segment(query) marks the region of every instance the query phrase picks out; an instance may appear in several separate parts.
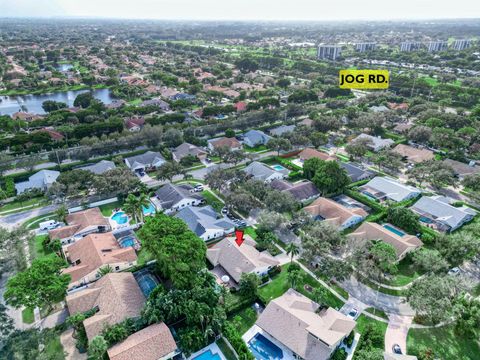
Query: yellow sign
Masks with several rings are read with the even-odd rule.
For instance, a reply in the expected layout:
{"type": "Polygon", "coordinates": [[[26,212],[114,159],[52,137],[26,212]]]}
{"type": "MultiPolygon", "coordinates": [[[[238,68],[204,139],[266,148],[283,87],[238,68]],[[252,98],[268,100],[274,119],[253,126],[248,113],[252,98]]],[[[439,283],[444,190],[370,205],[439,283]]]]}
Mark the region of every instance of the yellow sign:
{"type": "Polygon", "coordinates": [[[345,89],[387,89],[389,86],[389,70],[340,70],[339,75],[339,84],[340,88],[345,89]]]}

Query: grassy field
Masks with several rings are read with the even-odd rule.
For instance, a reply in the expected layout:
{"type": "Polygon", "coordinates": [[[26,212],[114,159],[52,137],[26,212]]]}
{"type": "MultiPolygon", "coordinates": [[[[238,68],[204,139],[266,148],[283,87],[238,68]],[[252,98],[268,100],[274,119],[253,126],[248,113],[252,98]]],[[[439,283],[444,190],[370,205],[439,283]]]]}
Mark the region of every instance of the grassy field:
{"type": "Polygon", "coordinates": [[[444,327],[429,329],[410,329],[407,339],[407,350],[409,354],[418,355],[418,352],[423,348],[429,348],[433,350],[435,357],[441,360],[448,360],[452,359],[459,360],[476,360],[480,358],[480,344],[478,339],[480,338],[480,331],[477,332],[477,339],[469,339],[455,334],[452,326],[446,326],[444,327]]]}
{"type": "Polygon", "coordinates": [[[112,214],[114,209],[116,208],[120,208],[122,204],[118,201],[115,201],[115,202],[103,205],[102,205],[99,207],[102,213],[105,217],[110,217],[112,214]]]}
{"type": "Polygon", "coordinates": [[[368,309],[367,307],[364,311],[377,316],[385,319],[388,320],[388,317],[384,311],[370,307],[368,309]]]}
{"type": "Polygon", "coordinates": [[[31,209],[45,205],[48,203],[47,199],[44,197],[36,197],[38,198],[34,198],[24,201],[16,201],[9,203],[6,204],[0,207],[0,213],[8,212],[12,212],[18,209],[24,208],[31,209]]]}
{"type": "Polygon", "coordinates": [[[34,313],[33,309],[29,308],[25,308],[22,312],[22,321],[26,324],[32,324],[34,321],[34,313]]]}
{"type": "Polygon", "coordinates": [[[363,333],[367,324],[372,324],[376,327],[385,335],[385,334],[387,327],[387,323],[386,323],[372,319],[363,314],[361,315],[360,315],[356,321],[357,322],[355,330],[361,334],[363,333]]]}
{"type": "MultiPolygon", "coordinates": [[[[276,275],[270,283],[264,286],[259,289],[259,296],[266,305],[271,300],[280,296],[286,292],[291,286],[287,276],[287,265],[284,265],[280,274],[276,275]]],[[[300,292],[307,297],[312,298],[312,294],[309,291],[305,290],[305,286],[307,285],[313,288],[318,288],[323,286],[318,281],[301,269],[302,278],[296,286],[296,290],[300,292]]],[[[343,302],[329,291],[328,291],[326,296],[321,301],[331,307],[338,309],[343,306],[343,302]]]]}
{"type": "Polygon", "coordinates": [[[215,211],[220,212],[221,210],[224,206],[223,202],[220,201],[212,192],[208,190],[205,190],[201,193],[208,205],[211,205],[215,211]]]}
{"type": "Polygon", "coordinates": [[[32,260],[35,259],[39,258],[52,254],[52,252],[44,248],[43,243],[43,242],[47,237],[48,239],[48,235],[41,235],[33,237],[29,244],[29,248],[32,260]]]}
{"type": "Polygon", "coordinates": [[[50,337],[46,343],[45,342],[45,347],[44,351],[45,359],[54,360],[61,360],[65,359],[65,353],[62,345],[60,341],[60,335],[50,337]]]}
{"type": "Polygon", "coordinates": [[[229,317],[228,321],[232,323],[232,324],[237,330],[242,335],[254,324],[257,319],[257,313],[253,308],[249,306],[242,310],[229,317]]]}
{"type": "Polygon", "coordinates": [[[253,238],[251,239],[255,239],[257,238],[257,234],[254,228],[250,226],[244,229],[244,233],[249,236],[253,238]]]}
{"type": "Polygon", "coordinates": [[[416,279],[421,275],[413,265],[411,259],[407,257],[403,259],[398,263],[398,272],[390,281],[386,281],[385,283],[392,286],[401,286],[406,285],[416,279]]]}

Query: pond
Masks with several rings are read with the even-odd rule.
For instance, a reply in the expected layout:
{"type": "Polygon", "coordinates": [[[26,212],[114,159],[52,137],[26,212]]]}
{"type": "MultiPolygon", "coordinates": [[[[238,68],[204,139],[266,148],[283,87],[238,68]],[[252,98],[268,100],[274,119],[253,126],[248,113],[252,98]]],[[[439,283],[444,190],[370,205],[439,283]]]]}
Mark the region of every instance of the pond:
{"type": "Polygon", "coordinates": [[[79,94],[90,91],[95,98],[101,101],[105,104],[111,104],[115,99],[112,95],[110,89],[95,89],[91,90],[86,89],[82,90],[76,90],[44,94],[34,95],[12,96],[0,96],[0,115],[11,115],[16,112],[20,111],[22,106],[24,106],[27,112],[37,114],[46,114],[42,108],[43,101],[50,100],[66,103],[68,107],[72,107],[75,99],[79,94]]]}

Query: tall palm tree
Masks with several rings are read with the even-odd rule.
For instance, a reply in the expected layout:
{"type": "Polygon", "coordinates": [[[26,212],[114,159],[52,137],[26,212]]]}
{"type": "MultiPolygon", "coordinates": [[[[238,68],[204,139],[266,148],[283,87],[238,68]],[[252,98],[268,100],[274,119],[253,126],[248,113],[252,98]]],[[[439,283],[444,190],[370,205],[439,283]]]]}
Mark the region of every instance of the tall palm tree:
{"type": "Polygon", "coordinates": [[[99,268],[98,273],[99,276],[101,277],[109,273],[111,273],[113,272],[113,268],[108,264],[106,266],[99,268]]]}
{"type": "Polygon", "coordinates": [[[293,257],[298,255],[300,252],[300,250],[298,246],[292,242],[286,245],[286,252],[291,258],[291,263],[293,263],[293,257]]]}
{"type": "Polygon", "coordinates": [[[142,208],[136,196],[132,194],[129,194],[126,199],[122,207],[123,209],[126,213],[134,218],[135,222],[138,222],[138,218],[137,216],[139,213],[139,211],[142,212],[142,208]]]}
{"type": "Polygon", "coordinates": [[[137,199],[140,209],[139,210],[140,218],[142,222],[144,221],[144,217],[143,208],[144,207],[148,208],[150,205],[150,201],[148,197],[145,193],[140,193],[139,197],[137,199]]]}

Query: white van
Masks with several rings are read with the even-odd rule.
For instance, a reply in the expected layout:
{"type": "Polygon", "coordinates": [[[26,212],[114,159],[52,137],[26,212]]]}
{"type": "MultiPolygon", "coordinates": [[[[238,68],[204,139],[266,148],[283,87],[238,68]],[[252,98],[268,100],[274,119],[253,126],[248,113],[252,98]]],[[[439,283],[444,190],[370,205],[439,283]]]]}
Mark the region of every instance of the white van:
{"type": "Polygon", "coordinates": [[[55,220],[46,220],[48,221],[41,222],[39,225],[40,230],[49,230],[54,229],[60,224],[55,220]]]}

